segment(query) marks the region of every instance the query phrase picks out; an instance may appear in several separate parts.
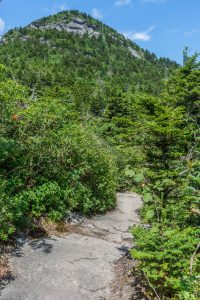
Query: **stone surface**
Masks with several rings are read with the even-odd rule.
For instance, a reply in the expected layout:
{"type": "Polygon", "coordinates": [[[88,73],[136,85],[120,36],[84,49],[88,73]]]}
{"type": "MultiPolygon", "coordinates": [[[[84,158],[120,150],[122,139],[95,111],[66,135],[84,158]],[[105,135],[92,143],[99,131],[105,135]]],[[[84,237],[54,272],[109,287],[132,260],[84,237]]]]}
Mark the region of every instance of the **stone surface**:
{"type": "Polygon", "coordinates": [[[128,47],[129,50],[134,57],[141,59],[142,58],[140,54],[134,49],[130,47],[128,47]]]}
{"type": "MultiPolygon", "coordinates": [[[[19,249],[14,257],[11,258],[10,262],[14,278],[0,293],[0,300],[90,300],[129,299],[125,295],[115,296],[113,297],[111,285],[115,278],[114,264],[126,253],[132,242],[130,239],[122,239],[128,236],[130,226],[139,223],[139,218],[137,211],[141,206],[141,200],[139,196],[135,194],[124,193],[126,194],[118,194],[118,205],[117,209],[104,215],[85,220],[80,227],[80,233],[73,233],[62,238],[54,237],[35,240],[19,240],[19,249]]],[[[129,295],[132,288],[128,286],[122,289],[129,295]]]]}
{"type": "Polygon", "coordinates": [[[42,30],[55,29],[59,31],[65,31],[80,35],[88,34],[91,38],[93,36],[97,37],[101,35],[101,33],[97,31],[97,27],[95,25],[87,24],[87,21],[83,19],[77,18],[73,18],[72,21],[68,22],[64,20],[57,23],[50,23],[46,25],[39,25],[41,24],[37,22],[33,22],[29,27],[33,29],[38,29],[42,30]]]}
{"type": "Polygon", "coordinates": [[[69,212],[66,216],[65,222],[73,225],[79,225],[83,223],[85,219],[86,218],[82,215],[78,213],[74,212],[69,212]]]}

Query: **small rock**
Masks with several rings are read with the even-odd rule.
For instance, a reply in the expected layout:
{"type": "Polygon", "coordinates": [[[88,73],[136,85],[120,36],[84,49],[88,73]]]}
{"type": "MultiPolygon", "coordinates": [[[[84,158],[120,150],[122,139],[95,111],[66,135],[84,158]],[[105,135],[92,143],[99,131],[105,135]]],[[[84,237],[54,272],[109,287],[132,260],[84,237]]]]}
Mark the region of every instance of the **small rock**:
{"type": "Polygon", "coordinates": [[[68,213],[67,217],[66,215],[65,223],[68,223],[74,225],[78,225],[82,223],[83,223],[83,222],[85,219],[86,218],[82,215],[78,213],[74,212],[69,212],[71,213],[68,213]]]}
{"type": "Polygon", "coordinates": [[[127,241],[133,240],[133,237],[131,233],[127,232],[128,233],[124,233],[122,234],[122,238],[125,242],[126,241],[129,240],[127,241]]]}
{"type": "Polygon", "coordinates": [[[150,229],[152,226],[149,224],[142,224],[142,227],[145,229],[150,229]]]}
{"type": "Polygon", "coordinates": [[[85,20],[78,18],[73,18],[73,22],[80,24],[81,24],[81,25],[86,23],[86,20],[85,20]]]}
{"type": "Polygon", "coordinates": [[[128,47],[128,49],[134,57],[142,59],[140,58],[142,58],[140,54],[134,49],[130,47],[128,47]]]}
{"type": "Polygon", "coordinates": [[[84,225],[84,226],[91,229],[95,229],[95,227],[91,224],[88,224],[84,225]]]}

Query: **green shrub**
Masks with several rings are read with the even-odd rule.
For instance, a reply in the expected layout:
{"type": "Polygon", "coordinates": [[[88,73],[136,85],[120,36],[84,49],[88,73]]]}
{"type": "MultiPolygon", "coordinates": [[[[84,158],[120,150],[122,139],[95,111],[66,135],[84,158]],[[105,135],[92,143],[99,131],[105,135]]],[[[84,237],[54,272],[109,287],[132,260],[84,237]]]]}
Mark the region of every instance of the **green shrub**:
{"type": "Polygon", "coordinates": [[[190,259],[196,248],[199,241],[200,229],[189,227],[182,230],[178,228],[168,227],[154,226],[150,228],[145,228],[138,226],[133,229],[133,233],[135,240],[135,246],[131,252],[132,257],[140,262],[139,263],[138,267],[148,279],[151,284],[157,291],[161,299],[171,298],[175,295],[194,293],[189,282],[197,285],[199,271],[198,258],[195,257],[193,265],[193,272],[190,276],[190,259]]]}
{"type": "Polygon", "coordinates": [[[0,138],[0,196],[0,205],[0,239],[5,240],[16,230],[30,227],[42,217],[47,217],[56,221],[61,220],[68,210],[75,210],[87,215],[107,211],[115,206],[116,188],[116,171],[115,160],[108,147],[94,133],[92,128],[83,126],[78,119],[78,115],[72,106],[60,100],[45,98],[33,101],[29,99],[23,87],[10,80],[4,80],[0,85],[1,90],[0,95],[0,113],[1,117],[0,138]]]}
{"type": "Polygon", "coordinates": [[[142,210],[143,221],[148,224],[149,229],[139,227],[133,228],[133,233],[136,247],[131,251],[132,257],[139,260],[139,268],[149,288],[151,295],[161,299],[200,299],[199,276],[200,271],[199,256],[199,247],[200,233],[199,229],[200,221],[199,201],[200,197],[200,173],[199,122],[200,108],[199,104],[200,88],[200,64],[197,60],[198,54],[188,58],[185,52],[186,58],[185,65],[167,82],[166,89],[160,99],[154,99],[151,103],[151,114],[146,114],[146,122],[142,118],[141,127],[146,137],[147,170],[145,176],[145,182],[143,190],[144,206],[142,210]],[[192,271],[191,268],[191,258],[192,260],[192,271]]]}

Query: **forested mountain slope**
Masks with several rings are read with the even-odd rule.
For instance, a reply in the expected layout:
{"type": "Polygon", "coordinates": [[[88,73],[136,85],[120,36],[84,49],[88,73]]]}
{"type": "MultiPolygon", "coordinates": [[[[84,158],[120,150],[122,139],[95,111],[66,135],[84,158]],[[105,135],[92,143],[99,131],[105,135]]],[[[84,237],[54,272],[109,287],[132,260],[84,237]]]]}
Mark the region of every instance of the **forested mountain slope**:
{"type": "Polygon", "coordinates": [[[4,64],[12,70],[12,77],[20,80],[22,84],[29,86],[34,91],[55,96],[74,97],[76,102],[84,102],[77,104],[85,106],[85,102],[90,103],[91,109],[98,114],[105,105],[105,99],[102,95],[109,87],[114,86],[125,91],[141,91],[156,94],[160,92],[163,86],[162,80],[168,77],[174,68],[178,67],[177,63],[173,62],[168,59],[162,58],[158,59],[155,55],[142,49],[119,33],[109,27],[87,15],[76,11],[65,11],[52,16],[35,21],[27,27],[11,30],[2,38],[0,46],[0,62],[4,64]],[[77,89],[82,99],[77,94],[77,89]]]}

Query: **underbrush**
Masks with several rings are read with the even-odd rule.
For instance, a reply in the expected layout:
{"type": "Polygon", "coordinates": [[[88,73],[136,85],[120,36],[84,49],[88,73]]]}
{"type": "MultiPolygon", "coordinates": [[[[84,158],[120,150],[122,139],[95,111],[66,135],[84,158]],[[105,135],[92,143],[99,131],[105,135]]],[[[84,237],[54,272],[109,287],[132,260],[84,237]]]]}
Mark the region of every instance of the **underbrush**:
{"type": "Polygon", "coordinates": [[[0,240],[5,240],[17,230],[33,227],[42,216],[55,221],[61,221],[69,210],[77,211],[87,215],[105,212],[115,206],[117,181],[115,160],[109,148],[94,134],[92,129],[84,126],[79,119],[78,113],[69,105],[60,100],[50,98],[30,100],[28,96],[28,91],[22,86],[4,77],[0,83],[0,113],[1,117],[0,138],[0,150],[1,154],[0,161],[0,240]]]}

